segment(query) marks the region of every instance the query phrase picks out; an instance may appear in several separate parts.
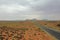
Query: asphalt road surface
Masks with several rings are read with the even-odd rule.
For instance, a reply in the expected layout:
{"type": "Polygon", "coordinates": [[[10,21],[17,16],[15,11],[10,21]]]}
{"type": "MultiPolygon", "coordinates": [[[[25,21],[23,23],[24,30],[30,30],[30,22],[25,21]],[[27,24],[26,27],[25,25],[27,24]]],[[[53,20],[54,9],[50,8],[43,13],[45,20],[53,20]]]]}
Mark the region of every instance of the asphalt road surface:
{"type": "Polygon", "coordinates": [[[42,30],[43,29],[49,33],[53,36],[57,38],[59,40],[60,40],[60,32],[55,31],[48,28],[42,26],[42,30]]]}
{"type": "Polygon", "coordinates": [[[46,26],[41,26],[38,22],[34,21],[33,21],[35,24],[36,25],[39,27],[43,30],[44,30],[53,36],[59,40],[60,40],[60,32],[58,32],[49,28],[45,27],[46,26]]]}

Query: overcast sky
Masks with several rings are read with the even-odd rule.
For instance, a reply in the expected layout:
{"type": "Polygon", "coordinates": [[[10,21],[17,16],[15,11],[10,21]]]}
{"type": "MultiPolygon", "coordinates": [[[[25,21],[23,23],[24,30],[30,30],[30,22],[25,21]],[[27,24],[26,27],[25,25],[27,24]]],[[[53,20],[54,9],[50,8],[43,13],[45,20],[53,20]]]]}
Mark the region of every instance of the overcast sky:
{"type": "Polygon", "coordinates": [[[36,18],[37,19],[43,19],[56,20],[60,20],[60,0],[0,0],[0,20],[19,20],[32,19],[36,18]]]}

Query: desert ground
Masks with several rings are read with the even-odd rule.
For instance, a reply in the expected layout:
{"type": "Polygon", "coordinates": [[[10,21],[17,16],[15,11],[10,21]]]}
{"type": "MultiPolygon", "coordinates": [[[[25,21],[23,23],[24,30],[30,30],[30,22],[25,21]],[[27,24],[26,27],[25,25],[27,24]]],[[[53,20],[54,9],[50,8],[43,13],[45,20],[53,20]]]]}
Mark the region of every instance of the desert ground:
{"type": "Polygon", "coordinates": [[[44,21],[40,20],[42,21],[38,21],[39,24],[44,26],[47,27],[60,31],[60,21],[44,21]]]}
{"type": "MultiPolygon", "coordinates": [[[[48,34],[38,27],[31,21],[0,21],[0,40],[55,40],[55,38],[53,38],[53,36],[48,35],[48,34]]],[[[55,26],[60,23],[60,22],[54,23],[56,22],[45,22],[39,21],[40,24],[45,26],[47,23],[47,26],[51,27],[50,26],[53,28],[60,28],[59,26],[55,26]]]]}

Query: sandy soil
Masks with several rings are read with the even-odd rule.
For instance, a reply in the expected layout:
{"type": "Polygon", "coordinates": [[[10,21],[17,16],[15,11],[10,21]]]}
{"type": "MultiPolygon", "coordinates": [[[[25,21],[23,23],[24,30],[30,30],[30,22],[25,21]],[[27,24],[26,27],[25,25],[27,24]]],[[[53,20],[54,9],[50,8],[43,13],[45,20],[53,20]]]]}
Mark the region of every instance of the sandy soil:
{"type": "Polygon", "coordinates": [[[50,36],[44,32],[44,31],[37,27],[36,26],[35,24],[30,21],[23,21],[19,22],[0,22],[0,39],[3,40],[56,40],[54,39],[50,36]]]}
{"type": "Polygon", "coordinates": [[[60,21],[38,21],[39,23],[40,24],[44,26],[52,28],[57,30],[60,31],[60,21]]]}

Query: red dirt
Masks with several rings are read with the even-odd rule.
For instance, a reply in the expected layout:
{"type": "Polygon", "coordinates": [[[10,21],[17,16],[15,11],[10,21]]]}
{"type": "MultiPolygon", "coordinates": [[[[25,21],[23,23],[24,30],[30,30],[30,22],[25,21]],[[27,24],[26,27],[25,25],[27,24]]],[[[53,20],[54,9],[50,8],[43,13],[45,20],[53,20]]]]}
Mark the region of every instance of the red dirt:
{"type": "Polygon", "coordinates": [[[20,25],[16,27],[11,27],[13,28],[9,27],[0,27],[0,39],[3,40],[1,39],[6,40],[55,40],[47,34],[42,30],[39,28],[35,26],[37,25],[33,25],[35,24],[30,21],[26,21],[28,22],[23,22],[21,23],[20,21],[20,25]]]}

